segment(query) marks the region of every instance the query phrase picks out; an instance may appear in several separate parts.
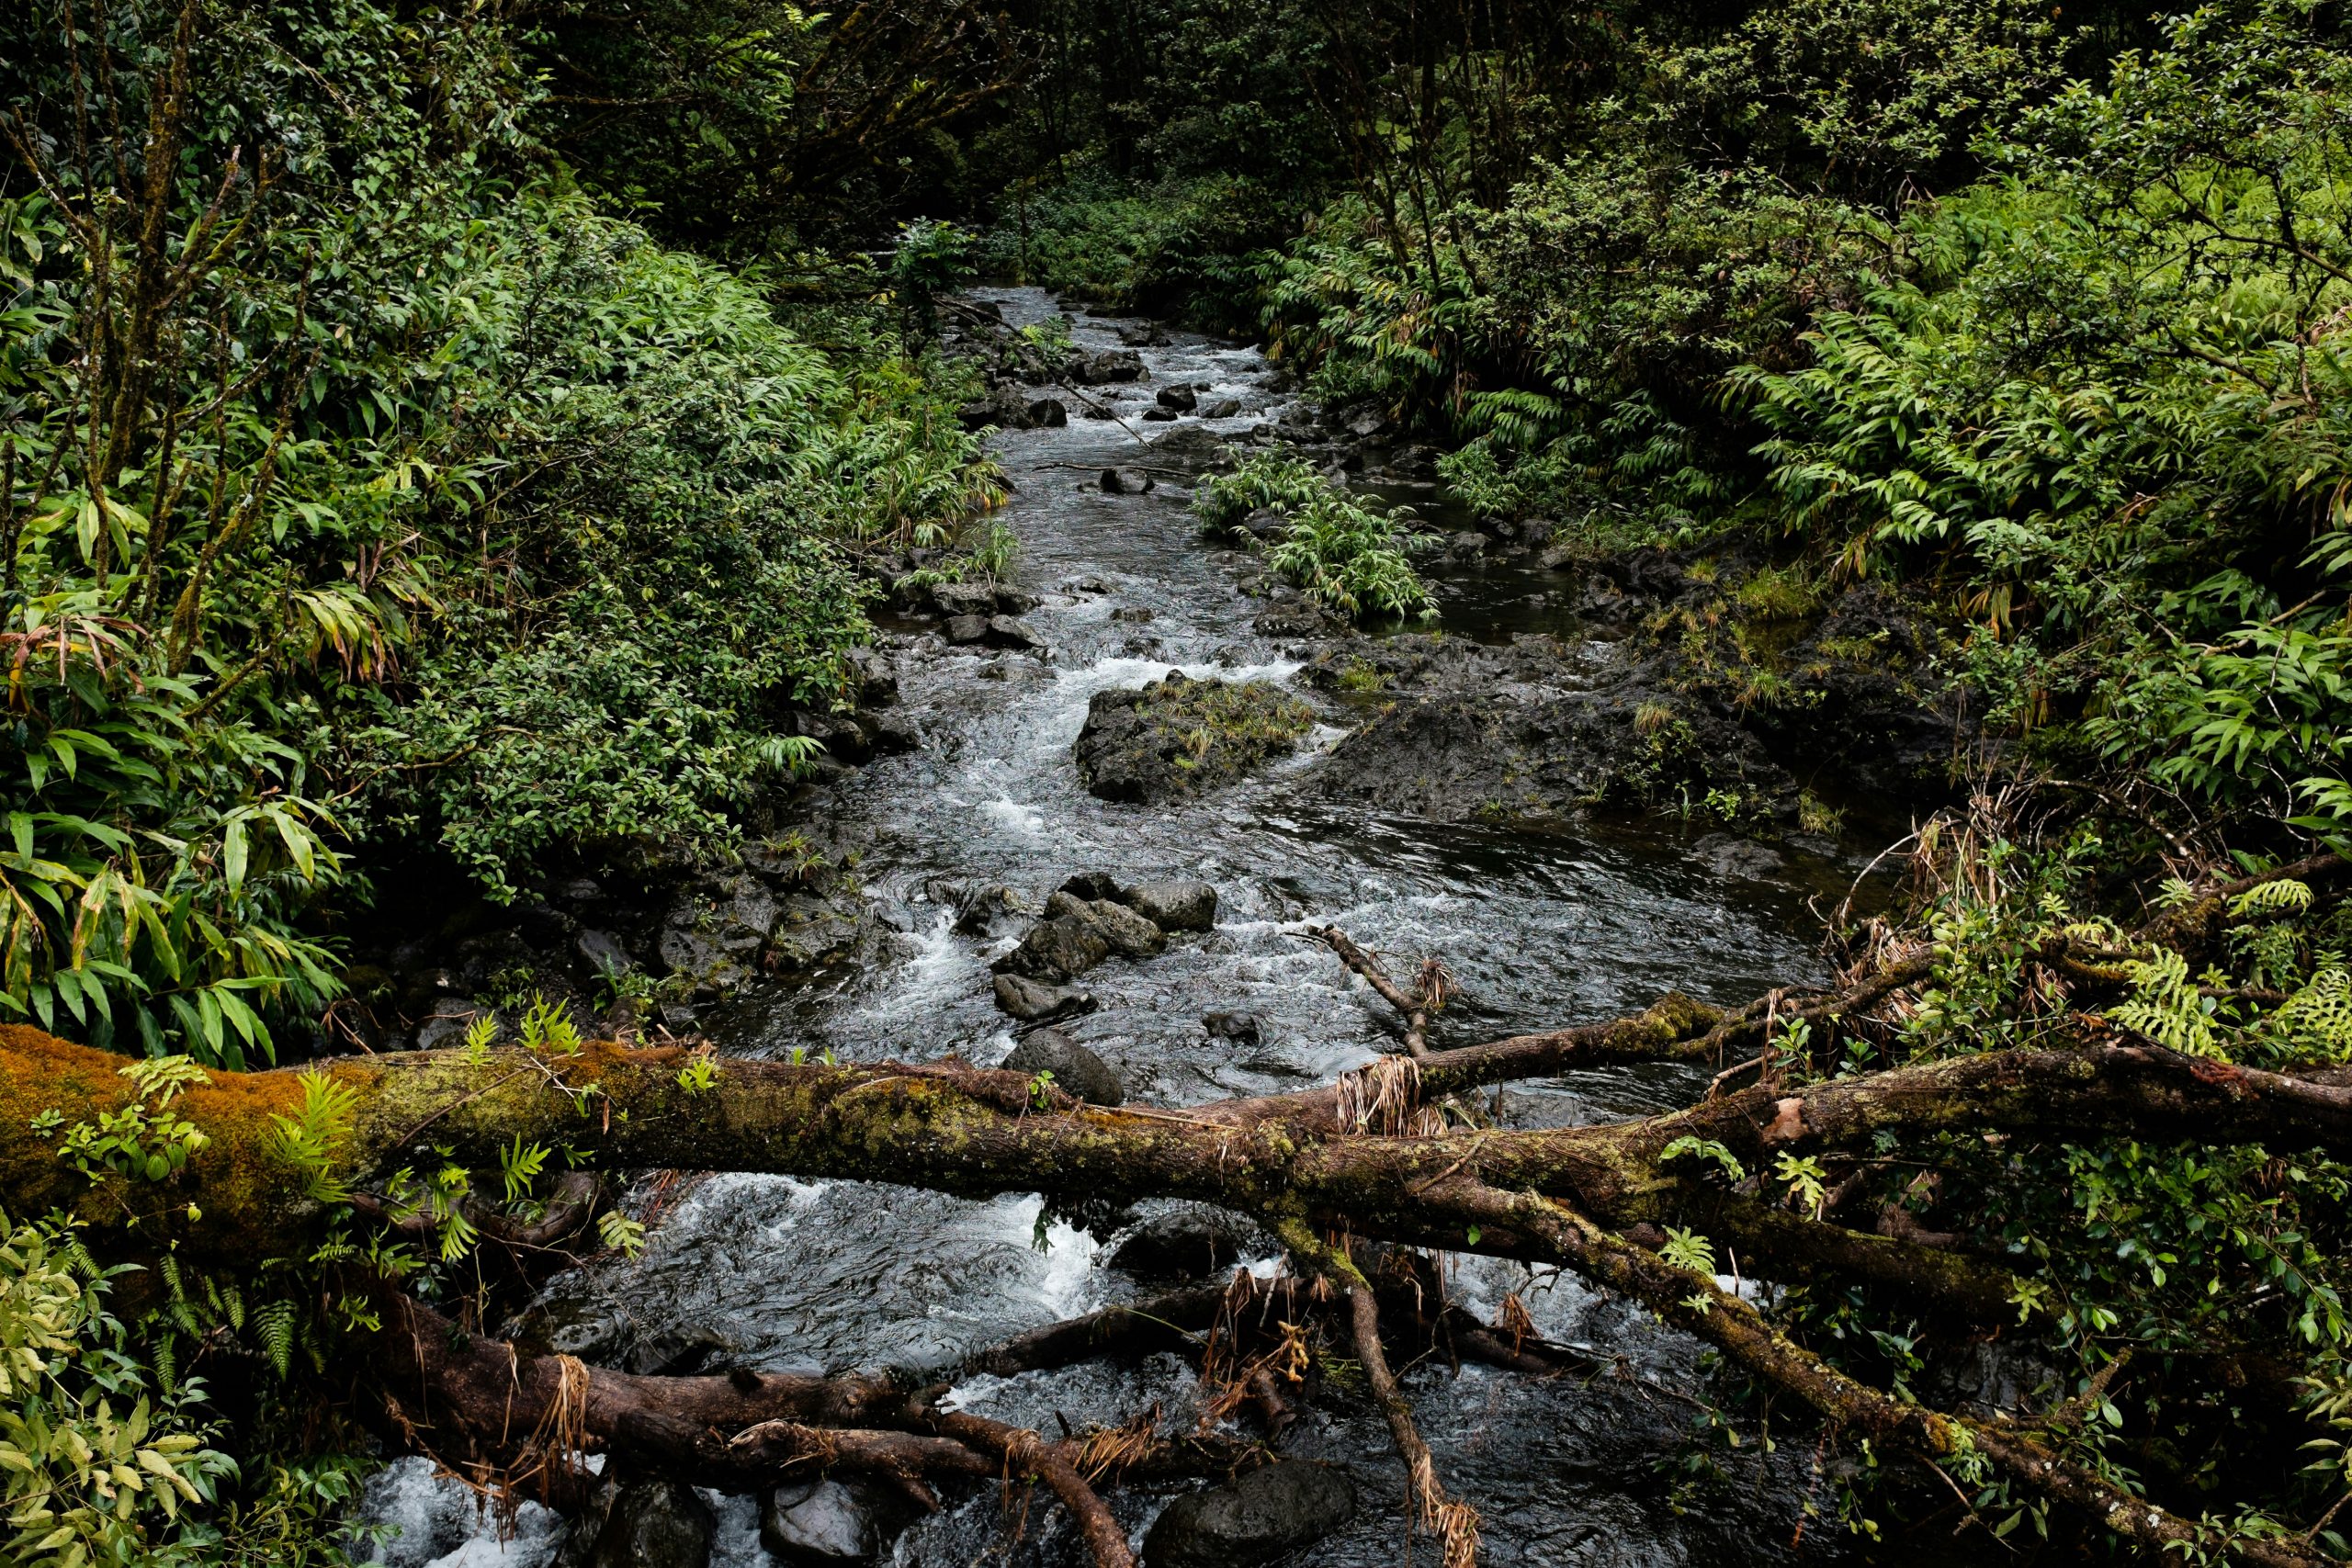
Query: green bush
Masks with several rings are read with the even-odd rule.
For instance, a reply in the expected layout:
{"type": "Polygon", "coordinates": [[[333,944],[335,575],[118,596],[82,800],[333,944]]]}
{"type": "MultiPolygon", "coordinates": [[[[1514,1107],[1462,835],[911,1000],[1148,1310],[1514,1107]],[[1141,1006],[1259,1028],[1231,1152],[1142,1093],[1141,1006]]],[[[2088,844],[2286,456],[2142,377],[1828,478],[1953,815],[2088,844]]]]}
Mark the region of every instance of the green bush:
{"type": "Polygon", "coordinates": [[[309,1027],[334,993],[334,953],[303,924],[321,894],[358,895],[367,849],[397,835],[442,845],[495,897],[512,896],[531,859],[560,840],[592,852],[634,836],[724,843],[732,814],[776,767],[782,709],[846,700],[845,652],[867,632],[846,552],[868,543],[940,543],[1002,493],[953,413],[954,387],[912,355],[891,311],[841,306],[818,318],[829,353],[809,348],[748,276],[655,243],[640,227],[597,212],[531,133],[540,93],[501,28],[416,28],[367,0],[207,10],[139,0],[84,38],[48,3],[0,23],[0,94],[39,133],[17,141],[0,218],[0,636],[13,657],[0,754],[10,805],[0,851],[0,1009],[92,1040],[236,1064],[309,1027]],[[179,170],[158,197],[127,175],[136,159],[179,170]],[[164,243],[141,238],[151,201],[164,243]],[[77,118],[77,93],[107,108],[77,118]]]}

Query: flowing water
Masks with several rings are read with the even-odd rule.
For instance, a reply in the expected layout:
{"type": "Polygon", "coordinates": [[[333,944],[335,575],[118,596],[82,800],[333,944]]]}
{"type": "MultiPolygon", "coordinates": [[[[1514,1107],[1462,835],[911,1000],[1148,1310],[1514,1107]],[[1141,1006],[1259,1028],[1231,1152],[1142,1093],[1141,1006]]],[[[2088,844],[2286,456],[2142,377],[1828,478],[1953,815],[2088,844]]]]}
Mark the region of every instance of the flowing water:
{"type": "MultiPolygon", "coordinates": [[[[1064,1027],[1118,1071],[1132,1099],[1173,1105],[1325,1082],[1394,1042],[1380,1003],[1297,929],[1329,921],[1403,960],[1442,954],[1464,990],[1441,1020],[1440,1044],[1614,1015],[1674,987],[1724,1003],[1817,970],[1804,895],[1852,875],[1850,866],[1789,864],[1772,880],[1736,880],[1673,833],[1579,827],[1543,832],[1366,817],[1319,801],[1312,773],[1348,718],[1337,708],[1301,755],[1230,791],[1168,807],[1103,804],[1080,789],[1069,755],[1092,694],[1165,673],[1285,679],[1300,651],[1250,631],[1257,604],[1234,591],[1238,558],[1203,545],[1174,479],[1146,494],[1104,494],[1098,471],[1154,461],[1120,423],[1086,419],[1074,403],[1069,426],[1000,435],[1024,585],[1044,601],[1027,618],[1052,655],[944,651],[910,635],[897,659],[902,708],[922,730],[920,750],[871,764],[842,789],[832,829],[863,848],[860,874],[896,937],[897,956],[848,980],[734,1004],[711,1027],[729,1052],[998,1062],[1014,1039],[990,998],[988,964],[1006,944],[953,933],[958,891],[1005,884],[1037,899],[1076,870],[1205,879],[1221,894],[1216,930],[1141,964],[1115,960],[1085,978],[1102,1009],[1064,1027]],[[1256,1014],[1262,1044],[1211,1038],[1200,1021],[1211,1010],[1256,1014]]],[[[886,1366],[942,1368],[1008,1335],[1136,1293],[1102,1262],[1117,1235],[1096,1237],[1044,1215],[1034,1195],[978,1203],[870,1184],[715,1176],[669,1194],[643,1257],[560,1276],[543,1306],[560,1318],[619,1320],[640,1348],[716,1347],[719,1363],[815,1372],[886,1366]]],[[[1450,1486],[1483,1513],[1487,1563],[1614,1564],[1778,1561],[1790,1552],[1810,1485],[1802,1456],[1725,1458],[1729,1482],[1679,1491],[1695,1409],[1668,1391],[1689,1385],[1695,1348],[1621,1304],[1548,1274],[1528,1292],[1542,1332],[1618,1359],[1616,1375],[1537,1382],[1474,1366],[1421,1363],[1406,1379],[1450,1486]]],[[[1364,1503],[1353,1525],[1298,1558],[1315,1568],[1372,1568],[1404,1562],[1402,1477],[1376,1416],[1340,1400],[1293,1427],[1286,1450],[1347,1466],[1364,1503]]],[[[536,1565],[554,1552],[555,1521],[531,1512],[503,1546],[410,1461],[376,1483],[374,1515],[407,1526],[386,1562],[536,1565]]],[[[1123,1420],[1155,1401],[1180,1411],[1192,1374],[1170,1359],[964,1385],[968,1406],[1027,1423],[1123,1420]]],[[[974,1496],[914,1528],[896,1548],[900,1564],[1074,1563],[1083,1559],[1057,1509],[1033,1509],[1025,1541],[1010,1549],[993,1496],[974,1496]]],[[[1150,376],[1114,404],[1131,424],[1160,386],[1203,384],[1202,406],[1232,396],[1246,412],[1214,427],[1237,434],[1280,412],[1267,364],[1254,349],[1184,335],[1143,353],[1150,376]]],[[[1631,1066],[1510,1087],[1500,1110],[1511,1124],[1559,1124],[1656,1111],[1699,1092],[1704,1074],[1631,1066]]],[[[1479,624],[1481,603],[1526,615],[1521,583],[1446,582],[1450,633],[1502,637],[1525,623],[1479,624]]],[[[1531,1282],[1517,1266],[1463,1258],[1452,1288],[1476,1311],[1531,1282]]],[[[761,1565],[752,1499],[714,1497],[722,1519],[716,1562],[761,1565]]],[[[1038,290],[988,294],[1016,326],[1055,312],[1038,290]]],[[[1110,1500],[1138,1533],[1165,1498],[1136,1491],[1110,1500]]],[[[1836,1527],[1815,1520],[1795,1556],[1835,1557],[1836,1527]]],[[[1116,346],[1108,325],[1079,320],[1080,348],[1116,346]]]]}

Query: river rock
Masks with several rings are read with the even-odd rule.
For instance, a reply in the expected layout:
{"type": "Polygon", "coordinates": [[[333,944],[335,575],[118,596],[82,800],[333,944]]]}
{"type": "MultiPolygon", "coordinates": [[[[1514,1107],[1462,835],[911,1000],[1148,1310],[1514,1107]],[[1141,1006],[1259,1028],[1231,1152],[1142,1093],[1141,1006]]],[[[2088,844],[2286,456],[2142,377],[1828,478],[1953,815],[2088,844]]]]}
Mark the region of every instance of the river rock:
{"type": "Polygon", "coordinates": [[[985,617],[997,614],[999,607],[995,586],[989,582],[948,581],[929,584],[922,592],[931,607],[942,615],[950,617],[970,615],[985,617]]]}
{"type": "Polygon", "coordinates": [[[1154,322],[1146,322],[1121,325],[1115,329],[1123,345],[1133,348],[1165,346],[1171,342],[1164,329],[1154,322]]]}
{"type": "Polygon", "coordinates": [[[987,622],[985,639],[989,646],[1026,653],[1041,655],[1047,651],[1047,644],[1023,621],[1013,615],[999,615],[987,622]]]}
{"type": "Polygon", "coordinates": [[[762,1507],[760,1539],[768,1552],[789,1568],[835,1568],[839,1564],[878,1562],[889,1541],[908,1523],[906,1507],[892,1496],[858,1483],[826,1480],[781,1485],[769,1493],[762,1507]]]}
{"type": "Polygon", "coordinates": [[[1121,902],[1164,931],[1207,931],[1214,928],[1217,905],[1217,891],[1207,882],[1184,880],[1152,880],[1127,886],[1117,895],[1121,902]]]}
{"type": "Polygon", "coordinates": [[[1086,924],[1098,932],[1112,953],[1136,961],[1158,955],[1165,947],[1165,934],[1156,923],[1125,905],[1109,897],[1085,901],[1068,892],[1057,892],[1050,897],[1045,909],[1048,919],[1064,919],[1086,924]]]}
{"type": "Polygon", "coordinates": [[[1251,1014],[1216,1010],[1203,1016],[1202,1024],[1212,1037],[1227,1040],[1239,1044],[1255,1045],[1261,1043],[1261,1027],[1260,1020],[1251,1014]]]}
{"type": "Polygon", "coordinates": [[[1055,1029],[1036,1029],[1023,1039],[1001,1065],[1002,1069],[1031,1077],[1050,1071],[1056,1087],[1089,1103],[1114,1107],[1124,1102],[1124,1089],[1114,1071],[1096,1054],[1055,1029]]]}
{"type": "Polygon", "coordinates": [[[1313,723],[1312,709],[1268,682],[1194,682],[1173,671],[1163,680],[1139,687],[1096,694],[1072,752],[1081,781],[1093,795],[1108,800],[1149,804],[1178,798],[1235,781],[1272,756],[1287,754],[1313,723]]]}
{"type": "Polygon", "coordinates": [[[592,973],[598,975],[616,975],[629,973],[635,966],[619,939],[609,932],[591,928],[582,928],[573,935],[573,952],[592,973]]]}
{"type": "Polygon", "coordinates": [[[1162,1285],[1210,1277],[1232,1266],[1241,1255],[1241,1236],[1237,1227],[1221,1216],[1208,1212],[1187,1212],[1159,1216],[1148,1222],[1115,1247],[1109,1260],[1110,1266],[1143,1284],[1162,1285]]]}
{"type": "Polygon", "coordinates": [[[1013,951],[996,962],[998,972],[1053,984],[1065,983],[1103,963],[1112,953],[1109,942],[1096,921],[1066,911],[1050,914],[1030,929],[1013,951]]]}
{"type": "Polygon", "coordinates": [[[1119,894],[1119,885],[1111,874],[1100,870],[1078,872],[1068,877],[1057,891],[1080,900],[1115,899],[1119,894]]]}
{"type": "Polygon", "coordinates": [[[1238,399],[1226,398],[1210,403],[1199,410],[1202,418],[1211,420],[1221,420],[1238,417],[1243,411],[1243,405],[1238,399]]]}
{"type": "Polygon", "coordinates": [[[1135,350],[1124,348],[1072,356],[1066,368],[1067,378],[1079,385],[1097,385],[1137,380],[1145,378],[1146,371],[1139,355],[1135,350]]]}
{"type": "Polygon", "coordinates": [[[434,1003],[431,1010],[418,1026],[416,1036],[418,1050],[435,1050],[458,1043],[482,1009],[469,998],[443,998],[434,1003]]]}
{"type": "Polygon", "coordinates": [[[1198,396],[1190,387],[1171,386],[1159,389],[1155,400],[1161,408],[1181,412],[1192,412],[1198,405],[1198,396]]]}
{"type": "Polygon", "coordinates": [[[994,998],[1001,1010],[1021,1021],[1040,1022],[1062,1020],[1096,1011],[1099,1004],[1091,992],[1044,984],[1023,976],[1007,972],[994,975],[992,985],[994,998]]]}
{"type": "Polygon", "coordinates": [[[1035,423],[1028,412],[1030,404],[1014,387],[1001,387],[986,397],[962,405],[957,411],[958,421],[967,430],[977,431],[992,426],[1008,430],[1034,429],[1035,423]]]}
{"type": "Polygon", "coordinates": [[[1227,452],[1227,437],[1199,423],[1186,423],[1150,442],[1151,450],[1161,457],[1204,464],[1217,460],[1227,452]]]}
{"type": "Polygon", "coordinates": [[[1267,1562],[1287,1551],[1322,1539],[1346,1523],[1356,1510],[1355,1490],[1343,1473],[1329,1467],[1302,1461],[1266,1465],[1228,1484],[1180,1497],[1160,1514],[1145,1539],[1142,1568],[1236,1568],[1267,1562]]]}
{"type": "Polygon", "coordinates": [[[956,918],[953,928],[956,934],[970,937],[985,937],[1000,935],[1009,919],[1035,911],[1020,892],[1002,884],[962,889],[955,897],[956,918]]]}
{"type": "Polygon", "coordinates": [[[1035,428],[1059,428],[1067,426],[1069,420],[1067,405],[1059,399],[1042,398],[1030,402],[1024,411],[1029,426],[1035,428]]]}
{"type": "Polygon", "coordinates": [[[716,1523],[709,1510],[691,1488],[671,1480],[646,1480],[621,1485],[588,1559],[589,1568],[707,1568],[716,1523]]]}
{"type": "Polygon", "coordinates": [[[1153,407],[1144,411],[1139,417],[1145,423],[1174,423],[1182,417],[1174,411],[1164,407],[1153,407]]]}

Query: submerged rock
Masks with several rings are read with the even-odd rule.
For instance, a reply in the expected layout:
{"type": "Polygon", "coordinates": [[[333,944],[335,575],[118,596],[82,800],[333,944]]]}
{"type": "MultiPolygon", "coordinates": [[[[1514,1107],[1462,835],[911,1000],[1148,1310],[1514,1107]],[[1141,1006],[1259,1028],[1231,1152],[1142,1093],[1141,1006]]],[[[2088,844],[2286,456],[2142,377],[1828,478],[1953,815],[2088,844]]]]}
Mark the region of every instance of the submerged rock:
{"type": "Polygon", "coordinates": [[[1231,1267],[1241,1256],[1242,1237],[1239,1228],[1223,1216],[1204,1211],[1168,1214],[1150,1220],[1114,1249],[1109,1266],[1144,1284],[1166,1284],[1208,1277],[1231,1267]]]}
{"type": "Polygon", "coordinates": [[[1227,1040],[1240,1044],[1254,1045],[1261,1043],[1261,1025],[1255,1015],[1225,1011],[1216,1011],[1205,1014],[1202,1019],[1203,1026],[1212,1037],[1227,1040]]]}
{"type": "Polygon", "coordinates": [[[1192,681],[1174,671],[1163,680],[1139,687],[1095,694],[1072,753],[1081,779],[1090,792],[1104,799],[1148,804],[1177,798],[1233,782],[1274,755],[1287,754],[1314,721],[1308,705],[1266,682],[1192,681]]]}
{"type": "Polygon", "coordinates": [[[1095,1011],[1100,1004],[1091,993],[1070,987],[1044,984],[1021,975],[1007,972],[994,975],[993,995],[999,1008],[1015,1019],[1030,1023],[1069,1019],[1095,1011]]]}
{"type": "Polygon", "coordinates": [[[1228,1484],[1180,1497],[1159,1515],[1145,1540],[1142,1568],[1229,1568],[1267,1562],[1289,1551],[1322,1539],[1347,1522],[1356,1510],[1354,1487],[1340,1471],[1311,1462],[1293,1461],[1260,1467],[1228,1484]]]}
{"type": "Polygon", "coordinates": [[[1124,1103],[1124,1088],[1114,1072],[1099,1055],[1057,1030],[1037,1029],[1022,1040],[1001,1066],[1003,1069],[1033,1077],[1041,1073],[1051,1073],[1055,1086],[1086,1102],[1113,1107],[1124,1103]]]}

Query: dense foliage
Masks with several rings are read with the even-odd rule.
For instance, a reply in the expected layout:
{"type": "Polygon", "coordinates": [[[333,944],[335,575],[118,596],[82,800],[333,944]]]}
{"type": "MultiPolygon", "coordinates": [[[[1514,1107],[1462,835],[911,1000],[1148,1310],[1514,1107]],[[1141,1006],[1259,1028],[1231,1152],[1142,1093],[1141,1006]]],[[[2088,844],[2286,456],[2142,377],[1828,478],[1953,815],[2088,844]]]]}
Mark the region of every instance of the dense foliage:
{"type": "Polygon", "coordinates": [[[34,6],[1,34],[12,158],[0,197],[0,416],[9,721],[0,757],[12,784],[0,918],[0,1006],[89,1037],[234,1062],[314,1021],[334,993],[334,958],[300,918],[323,891],[364,895],[365,845],[435,842],[500,897],[549,845],[723,841],[730,812],[802,754],[777,738],[785,708],[838,702],[865,620],[843,547],[946,532],[994,492],[940,385],[906,359],[891,316],[833,306],[816,322],[833,356],[806,347],[751,276],[671,249],[588,202],[535,137],[542,91],[505,31],[452,16],[424,27],[360,3],[317,6],[124,6],[85,17],[34,6]]]}

